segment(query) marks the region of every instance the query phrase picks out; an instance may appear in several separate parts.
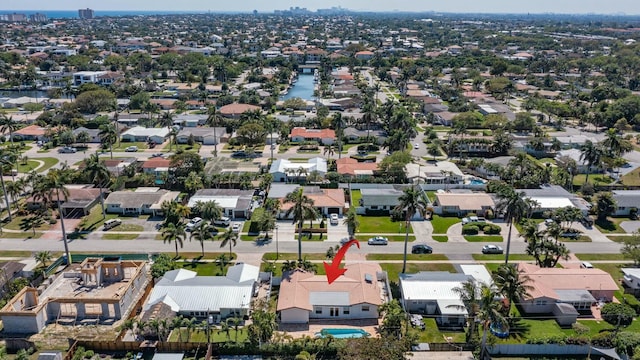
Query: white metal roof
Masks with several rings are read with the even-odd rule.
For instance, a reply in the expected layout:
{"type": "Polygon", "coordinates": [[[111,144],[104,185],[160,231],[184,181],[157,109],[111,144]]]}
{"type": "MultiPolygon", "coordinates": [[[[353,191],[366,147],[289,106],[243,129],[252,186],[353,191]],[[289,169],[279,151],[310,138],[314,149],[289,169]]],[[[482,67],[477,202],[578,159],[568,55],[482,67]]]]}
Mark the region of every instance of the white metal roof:
{"type": "Polygon", "coordinates": [[[529,197],[533,200],[540,204],[540,209],[553,209],[565,207],[575,207],[569,198],[563,197],[529,197]]]}

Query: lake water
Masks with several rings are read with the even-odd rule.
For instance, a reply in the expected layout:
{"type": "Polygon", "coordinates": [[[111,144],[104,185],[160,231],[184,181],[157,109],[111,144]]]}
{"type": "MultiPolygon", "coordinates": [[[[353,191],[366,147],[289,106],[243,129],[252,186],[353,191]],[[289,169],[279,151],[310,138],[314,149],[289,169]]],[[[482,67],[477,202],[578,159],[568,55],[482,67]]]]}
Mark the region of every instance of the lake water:
{"type": "Polygon", "coordinates": [[[31,97],[37,97],[39,98],[48,97],[46,91],[0,91],[0,98],[10,98],[31,97]]]}
{"type": "Polygon", "coordinates": [[[314,100],[313,96],[315,84],[314,81],[314,76],[309,74],[299,74],[298,79],[289,90],[287,94],[281,97],[282,100],[286,100],[291,98],[298,97],[307,100],[314,100]]]}

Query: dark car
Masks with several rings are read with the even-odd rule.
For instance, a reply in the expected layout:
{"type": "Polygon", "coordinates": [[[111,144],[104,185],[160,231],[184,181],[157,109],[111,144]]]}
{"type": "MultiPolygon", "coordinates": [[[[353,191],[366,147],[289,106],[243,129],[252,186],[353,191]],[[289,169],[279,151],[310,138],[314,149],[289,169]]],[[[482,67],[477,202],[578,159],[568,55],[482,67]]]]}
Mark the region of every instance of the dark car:
{"type": "Polygon", "coordinates": [[[432,247],[423,244],[419,244],[417,245],[413,245],[412,248],[411,253],[414,254],[431,254],[433,251],[432,247]]]}

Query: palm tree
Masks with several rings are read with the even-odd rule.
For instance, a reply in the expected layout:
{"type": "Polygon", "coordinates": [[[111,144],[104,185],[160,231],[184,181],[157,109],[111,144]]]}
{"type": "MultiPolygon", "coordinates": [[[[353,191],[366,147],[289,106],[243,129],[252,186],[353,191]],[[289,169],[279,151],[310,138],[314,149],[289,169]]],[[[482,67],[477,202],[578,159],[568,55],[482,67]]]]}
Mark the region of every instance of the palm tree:
{"type": "Polygon", "coordinates": [[[314,201],[305,195],[301,187],[286,195],[284,202],[293,204],[285,213],[285,217],[293,216],[293,224],[298,223],[298,261],[302,262],[302,228],[304,220],[308,219],[310,214],[315,214],[314,201]]]}
{"type": "Polygon", "coordinates": [[[49,170],[49,171],[45,177],[43,187],[49,189],[48,197],[52,198],[54,191],[56,196],[58,212],[60,219],[61,228],[63,241],[68,264],[72,263],[71,256],[68,247],[66,231],[64,223],[64,218],[61,205],[63,200],[66,200],[69,195],[68,189],[65,186],[69,179],[70,174],[68,166],[64,163],[62,168],[49,170]],[[61,201],[61,194],[63,198],[61,201]]]}
{"type": "Polygon", "coordinates": [[[183,223],[177,222],[179,223],[171,223],[165,224],[162,231],[163,241],[165,243],[169,242],[170,244],[172,241],[175,243],[176,257],[180,256],[179,255],[178,250],[178,244],[182,249],[184,239],[186,236],[185,228],[183,223]]]}
{"type": "Polygon", "coordinates": [[[213,156],[217,158],[217,148],[218,140],[216,132],[216,128],[220,120],[220,116],[216,109],[217,108],[213,105],[209,105],[207,109],[207,119],[206,121],[207,125],[213,128],[214,140],[214,145],[213,156]]]}
{"type": "Polygon", "coordinates": [[[51,261],[52,257],[51,253],[48,251],[41,251],[36,253],[34,257],[37,262],[43,267],[46,267],[49,261],[51,261]]]}
{"type": "Polygon", "coordinates": [[[223,210],[214,199],[211,201],[202,202],[200,201],[196,202],[195,206],[199,213],[202,218],[211,222],[221,218],[223,214],[223,210]]]}
{"type": "Polygon", "coordinates": [[[100,140],[103,146],[108,146],[110,150],[110,156],[113,160],[113,145],[118,141],[119,135],[115,127],[111,124],[103,124],[100,128],[99,134],[100,140]]]}
{"type": "Polygon", "coordinates": [[[501,302],[495,300],[501,296],[494,284],[480,284],[479,310],[477,313],[477,319],[483,327],[483,333],[481,347],[480,358],[483,358],[486,347],[488,328],[493,324],[500,325],[503,330],[507,330],[508,324],[502,313],[502,306],[501,302]]]}
{"type": "Polygon", "coordinates": [[[12,116],[7,117],[5,114],[0,114],[0,132],[5,133],[5,132],[9,132],[9,136],[11,144],[13,144],[13,132],[19,129],[19,124],[13,120],[12,116]]]}
{"type": "Polygon", "coordinates": [[[229,248],[230,252],[229,255],[231,258],[232,254],[232,246],[236,246],[237,242],[238,234],[233,231],[233,229],[228,229],[228,230],[224,232],[221,238],[221,244],[220,246],[221,248],[229,244],[229,248]]]}
{"type": "Polygon", "coordinates": [[[108,185],[111,175],[109,171],[104,162],[100,160],[97,153],[91,155],[86,161],[85,172],[86,172],[90,180],[94,185],[99,187],[100,193],[100,199],[103,218],[104,220],[106,218],[106,214],[104,205],[104,201],[103,188],[108,185]]]}
{"type": "Polygon", "coordinates": [[[502,295],[509,300],[509,304],[515,304],[517,300],[529,298],[529,291],[533,289],[533,287],[527,284],[530,280],[528,276],[523,274],[514,264],[501,264],[499,268],[493,274],[493,279],[495,284],[502,295]]]}
{"type": "Polygon", "coordinates": [[[344,119],[342,117],[342,113],[338,112],[336,112],[333,117],[332,120],[332,124],[336,132],[337,139],[338,145],[337,149],[338,153],[338,157],[340,160],[341,156],[342,148],[342,143],[343,131],[345,127],[346,123],[344,119]]]}
{"type": "Polygon", "coordinates": [[[343,224],[347,226],[349,234],[351,238],[355,237],[355,234],[359,225],[358,215],[357,214],[355,208],[351,207],[353,208],[350,208],[344,220],[343,219],[343,224]]]}
{"type": "Polygon", "coordinates": [[[588,183],[588,179],[591,171],[591,169],[594,165],[598,166],[601,162],[603,153],[602,148],[594,144],[588,139],[582,146],[580,150],[581,152],[579,160],[587,164],[587,172],[586,174],[585,183],[588,183]]]}
{"type": "Polygon", "coordinates": [[[182,330],[181,330],[183,323],[184,320],[182,316],[178,316],[171,319],[171,322],[170,327],[173,329],[177,329],[178,333],[178,342],[182,342],[182,330]]]}
{"type": "Polygon", "coordinates": [[[0,183],[2,187],[2,191],[4,195],[6,207],[7,209],[9,222],[12,220],[11,207],[10,209],[11,204],[9,198],[8,193],[5,186],[4,177],[4,172],[6,168],[12,169],[15,163],[15,155],[13,152],[3,148],[0,152],[0,183]]]}
{"type": "MultiPolygon", "coordinates": [[[[174,117],[173,113],[167,110],[168,111],[163,112],[161,118],[161,124],[162,126],[166,126],[169,132],[171,133],[173,129],[172,129],[174,117]]],[[[169,150],[170,152],[172,148],[172,144],[170,141],[170,146],[169,150]]]]}
{"type": "Polygon", "coordinates": [[[479,301],[478,297],[480,292],[479,289],[479,284],[473,280],[464,281],[459,287],[454,288],[451,290],[459,296],[467,312],[468,322],[468,331],[466,335],[466,340],[468,344],[472,342],[473,338],[476,334],[476,318],[479,311],[479,301]]]}
{"type": "Polygon", "coordinates": [[[205,254],[204,251],[204,245],[205,241],[210,241],[214,239],[213,232],[212,234],[213,227],[207,222],[203,221],[200,225],[191,232],[190,236],[190,240],[194,239],[200,242],[202,251],[203,258],[205,254]]]}
{"type": "Polygon", "coordinates": [[[505,264],[508,264],[512,233],[513,223],[519,221],[527,212],[528,206],[524,199],[526,193],[522,192],[518,193],[510,185],[506,185],[498,190],[498,203],[496,207],[497,213],[504,213],[504,219],[509,223],[509,231],[507,235],[507,244],[505,256],[505,264]]]}
{"type": "Polygon", "coordinates": [[[624,154],[632,150],[633,148],[632,144],[627,140],[624,139],[617,133],[616,129],[611,128],[607,131],[606,136],[602,143],[603,148],[608,150],[614,157],[619,157],[624,154]]]}
{"type": "Polygon", "coordinates": [[[405,235],[403,263],[402,273],[405,273],[406,269],[407,252],[409,232],[410,222],[413,217],[417,214],[420,214],[424,218],[427,208],[427,204],[421,191],[416,187],[405,188],[403,195],[399,196],[399,205],[396,206],[395,211],[405,213],[405,225],[406,231],[405,235]]]}

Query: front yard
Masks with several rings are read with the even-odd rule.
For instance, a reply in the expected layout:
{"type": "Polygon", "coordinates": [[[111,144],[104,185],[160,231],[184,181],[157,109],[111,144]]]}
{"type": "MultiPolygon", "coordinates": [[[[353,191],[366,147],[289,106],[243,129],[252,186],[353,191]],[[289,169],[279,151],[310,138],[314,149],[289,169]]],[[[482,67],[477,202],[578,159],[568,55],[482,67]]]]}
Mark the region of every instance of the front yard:
{"type": "Polygon", "coordinates": [[[629,221],[629,219],[624,217],[608,217],[604,220],[600,219],[596,219],[595,225],[598,230],[603,233],[627,233],[620,227],[620,223],[624,221],[629,221]]]}
{"type": "Polygon", "coordinates": [[[464,237],[466,241],[471,242],[503,242],[503,237],[499,235],[465,235],[464,237]]]}
{"type": "MultiPolygon", "coordinates": [[[[368,234],[382,234],[405,233],[405,221],[393,222],[389,216],[358,216],[359,223],[358,232],[368,234]]],[[[411,225],[409,223],[409,233],[412,233],[411,225]]]]}
{"type": "Polygon", "coordinates": [[[461,221],[461,219],[456,217],[444,217],[437,215],[433,215],[431,221],[434,230],[433,231],[434,234],[446,234],[449,227],[461,221]]]}

